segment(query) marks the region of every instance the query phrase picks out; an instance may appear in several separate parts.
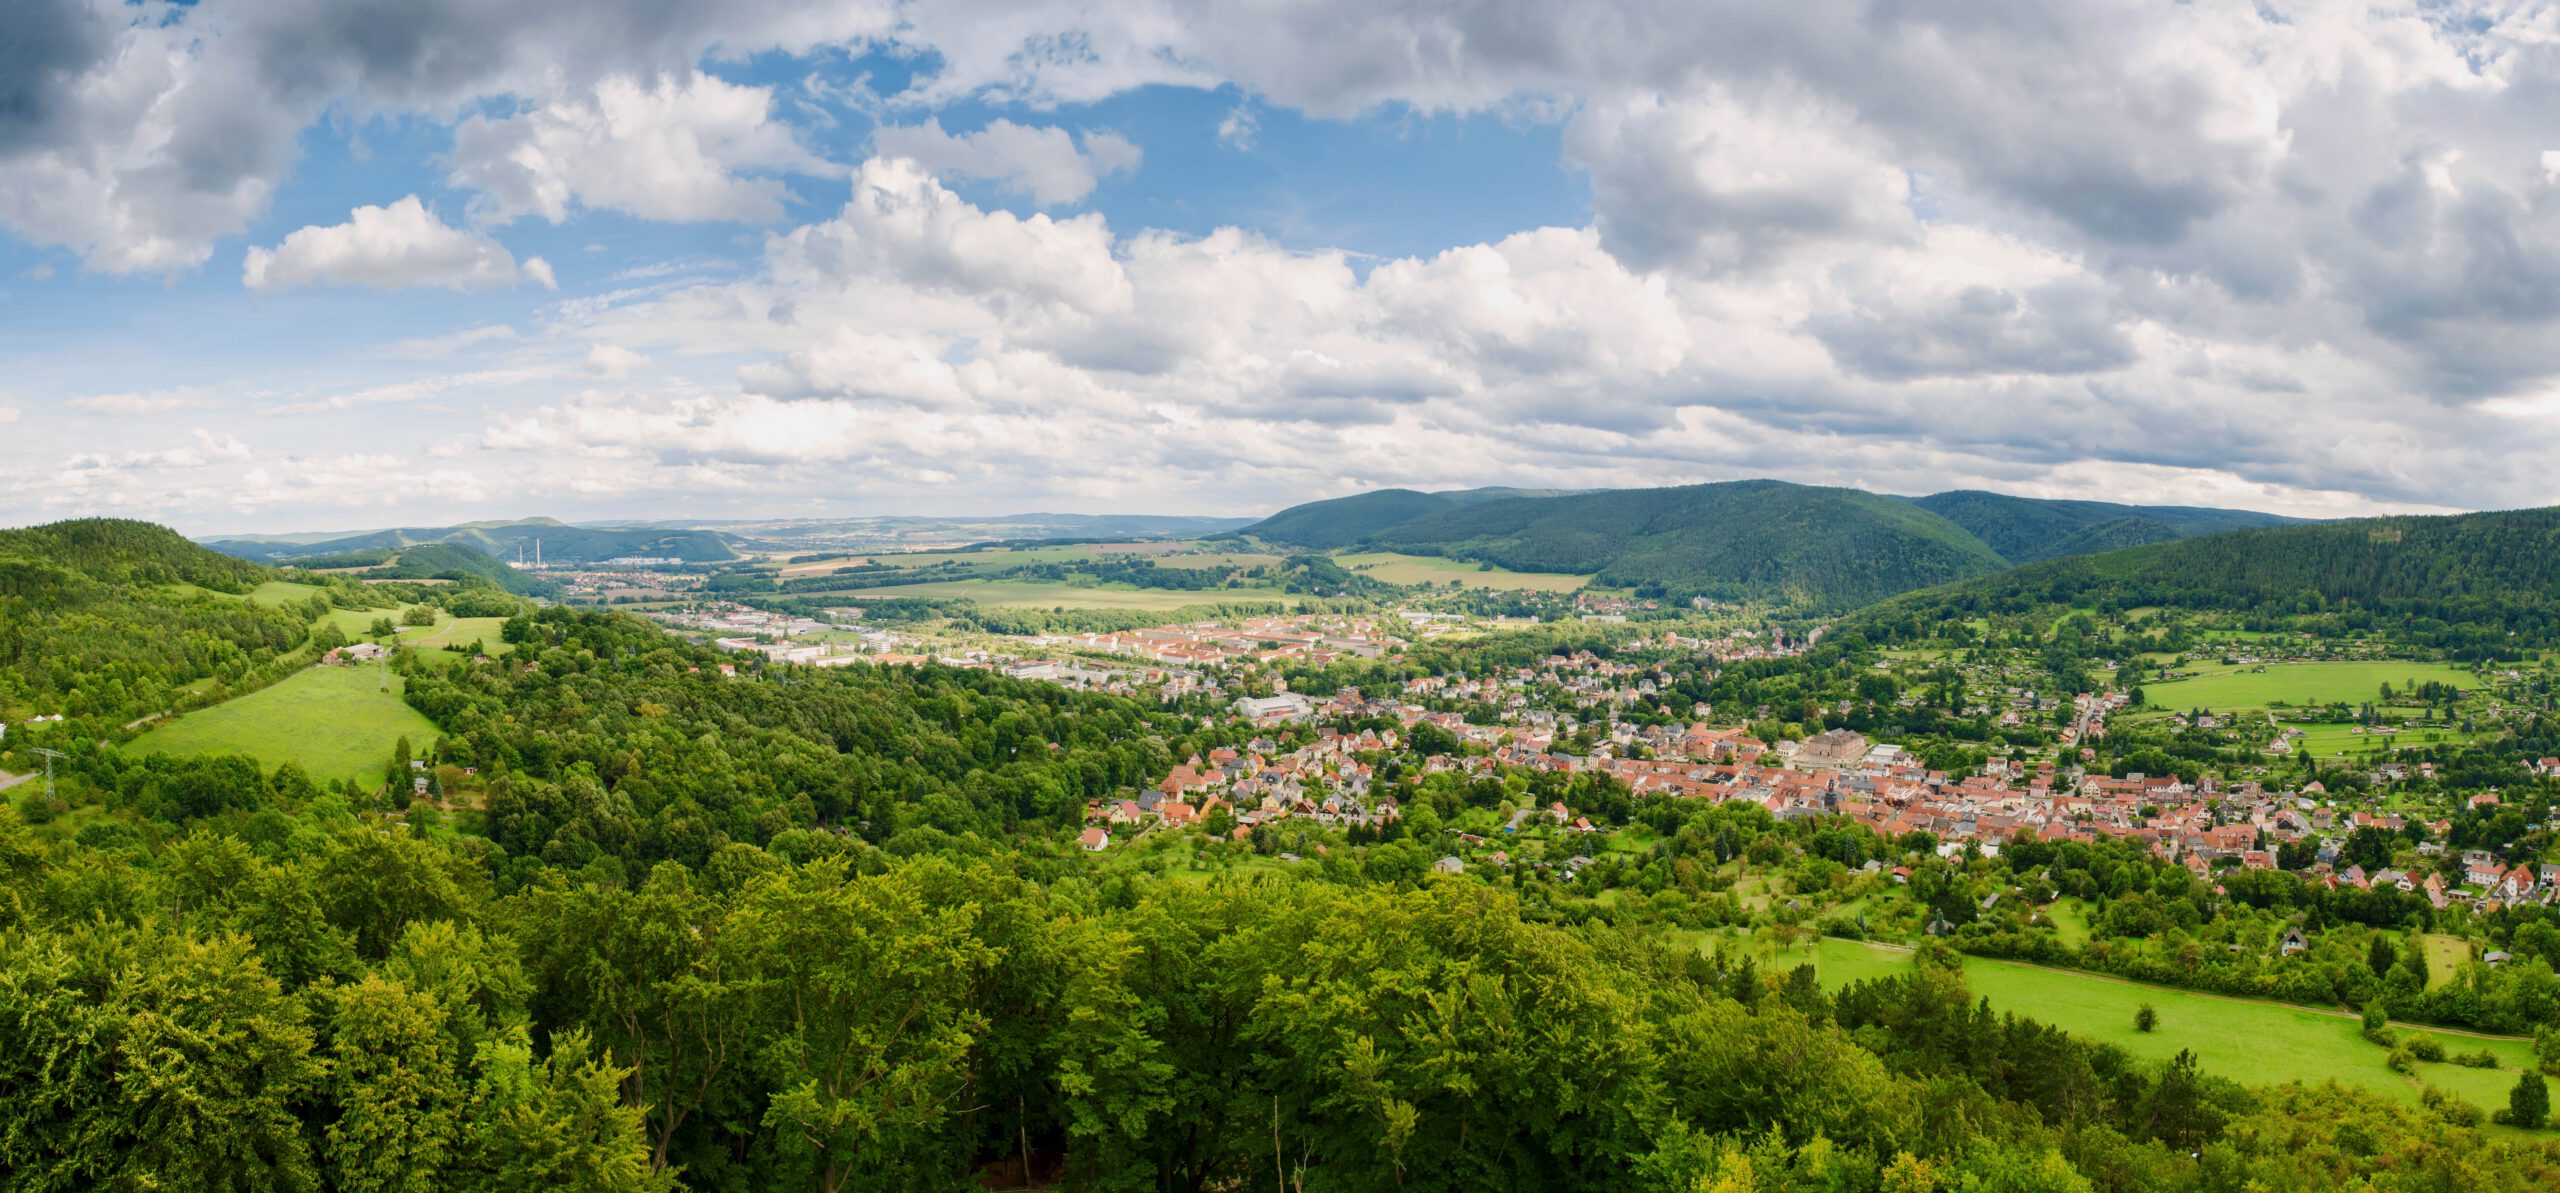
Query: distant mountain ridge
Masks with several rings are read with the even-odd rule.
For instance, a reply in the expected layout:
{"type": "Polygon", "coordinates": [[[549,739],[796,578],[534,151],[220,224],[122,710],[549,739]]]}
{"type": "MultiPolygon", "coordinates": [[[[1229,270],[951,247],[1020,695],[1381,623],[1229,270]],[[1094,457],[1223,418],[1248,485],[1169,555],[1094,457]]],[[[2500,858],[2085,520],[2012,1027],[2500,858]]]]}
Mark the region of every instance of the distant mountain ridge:
{"type": "Polygon", "coordinates": [[[1393,488],[1293,506],[1237,532],[1268,542],[1318,550],[1362,547],[1468,558],[1519,569],[1592,574],[1605,583],[1670,594],[1783,601],[1810,608],[1843,608],[2028,562],[2293,521],[2252,511],[2035,499],[1966,490],[1913,499],[1765,479],[1669,488],[1566,492],[1487,489],[1442,493],[1393,488]]]}
{"type": "Polygon", "coordinates": [[[646,527],[576,527],[547,517],[514,521],[470,523],[441,527],[387,529],[334,538],[300,542],[235,537],[204,542],[204,547],[271,565],[295,560],[368,551],[395,550],[430,544],[457,543],[499,560],[512,561],[520,554],[529,562],[538,553],[548,563],[587,564],[625,557],[669,558],[687,562],[722,562],[739,558],[726,539],[712,531],[646,527]]]}
{"type": "Polygon", "coordinates": [[[1977,490],[1957,490],[1911,499],[1912,503],[1955,523],[2013,563],[2020,564],[2230,531],[2298,523],[2299,519],[2251,511],[2181,506],[2139,506],[2095,501],[2026,498],[1977,490]]]}

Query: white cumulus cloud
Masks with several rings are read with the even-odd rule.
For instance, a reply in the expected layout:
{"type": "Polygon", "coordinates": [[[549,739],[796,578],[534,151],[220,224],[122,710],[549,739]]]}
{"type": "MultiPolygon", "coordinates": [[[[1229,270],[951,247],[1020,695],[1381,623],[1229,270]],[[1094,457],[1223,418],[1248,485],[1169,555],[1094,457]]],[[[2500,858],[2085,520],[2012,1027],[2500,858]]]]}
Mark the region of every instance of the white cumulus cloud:
{"type": "Polygon", "coordinates": [[[244,263],[243,284],[254,290],[318,286],[360,286],[382,289],[429,287],[474,290],[502,288],[529,281],[551,288],[557,287],[549,265],[538,257],[519,261],[489,234],[449,226],[414,194],[386,206],[356,207],[345,224],[302,227],[271,248],[250,247],[244,263]]]}
{"type": "Polygon", "coordinates": [[[825,163],[800,145],[790,127],[774,118],[771,91],[695,73],[646,82],[620,77],[604,80],[589,94],[496,119],[473,115],[455,130],[449,182],[479,191],[475,211],[499,222],[533,214],[560,223],[580,207],[608,209],[654,220],[771,222],[781,217],[789,192],[781,180],[756,173],[822,171],[825,163]]]}
{"type": "Polygon", "coordinates": [[[977,132],[954,134],[945,132],[937,119],[911,126],[885,126],[875,132],[874,143],[881,154],[913,159],[938,175],[991,181],[1008,190],[1027,195],[1044,206],[1071,203],[1087,196],[1104,176],[1137,170],[1143,156],[1140,148],[1116,132],[1090,130],[1073,134],[1063,128],[1026,126],[999,117],[977,132]]]}

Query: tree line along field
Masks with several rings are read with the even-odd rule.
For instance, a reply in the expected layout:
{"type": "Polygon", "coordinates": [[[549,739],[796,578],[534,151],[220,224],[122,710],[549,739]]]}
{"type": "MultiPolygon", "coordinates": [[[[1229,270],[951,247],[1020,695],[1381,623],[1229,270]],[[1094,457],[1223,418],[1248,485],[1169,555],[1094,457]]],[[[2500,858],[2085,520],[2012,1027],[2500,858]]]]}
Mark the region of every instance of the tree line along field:
{"type": "MultiPolygon", "coordinates": [[[[2386,1050],[2362,1038],[2360,1020],[2348,1014],[2141,984],[2117,978],[1969,956],[1963,969],[1966,986],[1976,998],[1988,1000],[1993,1010],[2039,1020],[2088,1039],[2116,1045],[2147,1061],[2166,1061],[2183,1049],[2193,1053],[2204,1071],[2253,1085],[2293,1082],[2315,1085],[2331,1080],[2364,1087],[2415,1103],[2426,1085],[2460,1097],[2486,1111],[2502,1107],[2518,1073],[2535,1067],[2531,1041],[2395,1025],[2405,1038],[2419,1034],[2437,1038],[2449,1055],[2487,1049],[2499,1059],[2495,1070],[2420,1061],[2413,1076],[2389,1069],[2386,1050]],[[2136,1031],[2135,1012],[2146,1004],[2159,1013],[2155,1031],[2136,1031]]],[[[1762,952],[1764,964],[1783,970],[1812,963],[1822,986],[1832,992],[1855,982],[1907,972],[1914,957],[1910,949],[1825,937],[1812,943],[1762,952]]]]}
{"type": "Polygon", "coordinates": [[[1335,562],[1344,568],[1393,584],[1442,586],[1454,580],[1467,587],[1516,591],[1573,592],[1586,587],[1593,581],[1591,576],[1563,573],[1521,572],[1458,559],[1390,552],[1363,552],[1335,556],[1335,562]]]}
{"type": "Polygon", "coordinates": [[[2143,684],[2145,704],[2177,710],[2200,708],[2217,712],[2337,703],[2355,704],[2378,700],[2381,686],[2389,682],[2396,692],[2427,682],[2475,688],[2480,682],[2471,672],[2442,663],[2387,660],[2236,665],[2212,664],[2191,667],[2194,677],[2143,684]]]}
{"type": "Polygon", "coordinates": [[[189,756],[248,754],[270,769],[286,762],[298,763],[318,784],[340,779],[367,789],[379,784],[398,739],[405,735],[420,753],[440,734],[433,722],[402,701],[403,680],[377,666],[314,666],[270,686],[154,726],[126,748],[133,753],[189,756]]]}

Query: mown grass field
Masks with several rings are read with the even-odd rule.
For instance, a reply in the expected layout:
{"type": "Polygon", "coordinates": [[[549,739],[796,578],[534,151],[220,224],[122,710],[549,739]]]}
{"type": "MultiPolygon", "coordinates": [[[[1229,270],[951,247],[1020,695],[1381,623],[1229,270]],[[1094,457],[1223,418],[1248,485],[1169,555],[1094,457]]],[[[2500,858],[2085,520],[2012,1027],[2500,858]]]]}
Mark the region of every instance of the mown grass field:
{"type": "Polygon", "coordinates": [[[439,735],[433,723],[400,700],[400,677],[390,676],[391,691],[381,691],[383,673],[379,667],[313,667],[271,686],[158,725],[127,747],[136,752],[196,756],[231,753],[250,754],[268,768],[296,761],[320,784],[342,778],[367,788],[379,784],[398,739],[405,734],[419,752],[439,735]]]}
{"type": "Polygon", "coordinates": [[[1564,592],[1577,591],[1591,584],[1591,577],[1571,574],[1517,572],[1499,568],[1488,569],[1477,563],[1440,557],[1381,552],[1343,554],[1334,558],[1338,565],[1395,585],[1445,585],[1454,579],[1466,587],[1502,590],[1564,592]]]}
{"type": "Polygon", "coordinates": [[[2462,733],[2457,725],[2439,723],[2425,728],[2400,728],[2398,733],[2354,732],[2358,726],[2350,724],[2307,724],[2289,727],[2305,730],[2296,747],[2322,758],[2382,753],[2395,749],[2438,745],[2491,735],[2486,732],[2462,733]]]}
{"type": "Polygon", "coordinates": [[[274,605],[290,601],[306,600],[321,591],[318,587],[289,581],[276,580],[262,583],[247,594],[247,598],[261,605],[274,605]]]}
{"type": "MultiPolygon", "coordinates": [[[[2414,1077],[2389,1069],[2385,1050],[2361,1038],[2359,1021],[2347,1015],[2126,982],[2112,978],[1979,958],[1967,958],[1964,977],[1971,992],[1998,1010],[2036,1019],[2086,1038],[2115,1044],[2142,1058],[2166,1061],[2182,1049],[2192,1051],[2204,1070],[2251,1085],[2340,1080],[2415,1102],[2425,1084],[2435,1086],[2489,1110],[2501,1107],[2519,1071],[2533,1063],[2530,1041],[2462,1035],[2401,1026],[2402,1033],[2434,1036],[2451,1055],[2487,1048],[2500,1059],[2495,1071],[2421,1062],[2414,1077]],[[2134,1012],[2147,1003],[2160,1015],[2157,1030],[2146,1034],[2133,1029],[2134,1012]]],[[[1827,990],[1908,969],[1909,951],[1853,941],[1826,939],[1782,952],[1767,951],[1767,963],[1784,969],[1811,962],[1827,990]]]]}
{"type": "Polygon", "coordinates": [[[2265,664],[2263,670],[2209,663],[2192,669],[2200,673],[2192,678],[2143,685],[2146,704],[2171,709],[2203,708],[2216,711],[2263,709],[2280,703],[2295,706],[2341,702],[2352,704],[2378,700],[2381,684],[2390,683],[2396,692],[2418,683],[2432,681],[2467,688],[2480,687],[2480,681],[2470,673],[2442,663],[2381,660],[2265,664]]]}
{"type": "Polygon", "coordinates": [[[1081,586],[1061,583],[971,580],[937,582],[806,595],[819,595],[877,599],[966,599],[988,608],[1048,608],[1167,611],[1187,607],[1239,602],[1268,602],[1295,606],[1301,598],[1271,588],[1189,590],[1147,589],[1113,585],[1081,586]]]}
{"type": "MultiPolygon", "coordinates": [[[[512,649],[500,639],[504,618],[455,618],[439,610],[437,623],[432,627],[407,627],[394,639],[385,641],[415,648],[433,660],[448,646],[464,646],[478,640],[486,652],[495,656],[512,649]]],[[[369,629],[375,620],[386,617],[398,624],[401,609],[384,610],[334,610],[326,616],[351,641],[372,641],[369,629]]]]}

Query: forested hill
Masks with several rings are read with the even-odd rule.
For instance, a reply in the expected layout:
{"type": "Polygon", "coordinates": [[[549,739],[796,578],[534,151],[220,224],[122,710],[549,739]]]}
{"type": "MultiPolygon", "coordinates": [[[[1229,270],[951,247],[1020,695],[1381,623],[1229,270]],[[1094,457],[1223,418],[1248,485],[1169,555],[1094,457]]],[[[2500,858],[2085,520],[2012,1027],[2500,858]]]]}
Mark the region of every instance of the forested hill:
{"type": "Polygon", "coordinates": [[[1390,528],[1425,516],[1491,501],[1542,497],[1548,494],[1527,490],[1492,488],[1446,492],[1428,492],[1395,488],[1300,504],[1235,532],[1280,544],[1331,550],[1361,543],[1390,528]]]}
{"type": "Polygon", "coordinates": [[[2048,562],[1887,602],[1863,616],[1870,625],[1966,617],[2055,606],[2135,607],[2149,605],[2232,610],[2269,616],[2310,613],[2415,624],[2430,634],[2504,641],[2510,632],[2550,641],[2560,621],[2560,507],[2457,515],[2360,519],[2243,531],[2048,562]]]}
{"type": "Polygon", "coordinates": [[[255,605],[242,595],[272,574],[268,569],[206,550],[163,527],[138,521],[89,519],[0,532],[0,717],[107,714],[165,707],[182,686],[210,677],[243,675],[301,646],[307,634],[305,613],[255,605]]]}
{"type": "Polygon", "coordinates": [[[74,572],[92,580],[114,584],[188,584],[225,593],[238,593],[272,575],[265,567],[201,547],[164,526],[142,521],[98,518],[67,521],[19,529],[0,529],[0,559],[22,567],[35,563],[74,572]]]}
{"type": "Polygon", "coordinates": [[[423,544],[455,543],[510,561],[520,553],[529,561],[537,554],[552,563],[591,563],[623,557],[671,558],[689,562],[717,562],[736,558],[736,554],[721,536],[708,530],[656,527],[612,528],[577,527],[545,518],[514,522],[480,523],[443,527],[390,529],[308,543],[233,539],[209,541],[206,546],[243,558],[274,563],[371,551],[397,550],[423,544]]]}
{"type": "Polygon", "coordinates": [[[1811,608],[1845,608],[1916,588],[1990,572],[2006,565],[1998,555],[1948,521],[1905,501],[1856,490],[1805,486],[1773,481],[1742,481],[1677,488],[1612,491],[1549,498],[1500,500],[1424,516],[1380,532],[1369,541],[1386,549],[1479,559],[1517,570],[1596,573],[1601,582],[1678,596],[1785,601],[1811,608]]]}
{"type": "Polygon", "coordinates": [[[1912,499],[1912,503],[1956,524],[2013,563],[2020,564],[2230,531],[2290,524],[2297,519],[2251,511],[2181,506],[2139,506],[2093,501],[2033,499],[1975,490],[1957,490],[1912,499]]]}
{"type": "Polygon", "coordinates": [[[1838,609],[2010,565],[2293,522],[2281,516],[2238,510],[2025,498],[1979,491],[1954,491],[1912,499],[1760,480],[1672,488],[1566,492],[1490,488],[1449,492],[1388,489],[1293,506],[1237,533],[1270,542],[1327,550],[1361,547],[1456,556],[1522,569],[1597,574],[1602,581],[1667,594],[1784,601],[1813,609],[1838,609]]]}

